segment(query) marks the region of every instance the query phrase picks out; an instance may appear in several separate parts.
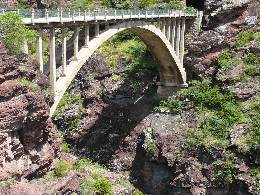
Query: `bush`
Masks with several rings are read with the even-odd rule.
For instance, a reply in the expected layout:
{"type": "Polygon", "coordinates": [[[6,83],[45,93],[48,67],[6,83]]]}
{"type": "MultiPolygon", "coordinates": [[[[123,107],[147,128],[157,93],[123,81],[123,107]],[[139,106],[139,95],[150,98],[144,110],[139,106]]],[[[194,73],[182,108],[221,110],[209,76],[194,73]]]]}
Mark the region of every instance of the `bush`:
{"type": "Polygon", "coordinates": [[[166,100],[164,100],[160,101],[159,106],[156,107],[155,110],[161,112],[166,112],[181,113],[184,107],[185,107],[185,103],[186,102],[182,101],[175,96],[171,96],[166,100]]]}
{"type": "Polygon", "coordinates": [[[103,169],[105,168],[101,165],[97,163],[92,162],[90,159],[84,158],[79,160],[74,164],[74,169],[81,172],[81,171],[85,171],[87,168],[91,167],[97,169],[103,169]]]}
{"type": "MultiPolygon", "coordinates": [[[[62,113],[64,113],[64,112],[66,108],[67,107],[74,104],[78,104],[80,107],[80,111],[83,111],[84,109],[82,101],[80,95],[72,95],[68,92],[66,92],[63,96],[57,107],[55,112],[53,116],[54,116],[55,119],[59,118],[62,113]]],[[[70,122],[73,127],[79,123],[77,119],[76,118],[74,122],[74,120],[70,122]]]]}
{"type": "Polygon", "coordinates": [[[71,151],[71,145],[67,143],[62,143],[61,146],[62,151],[66,153],[70,153],[71,151]]]}
{"type": "Polygon", "coordinates": [[[253,178],[256,184],[257,189],[260,190],[260,167],[256,167],[251,170],[251,175],[253,178]]]}
{"type": "Polygon", "coordinates": [[[28,80],[24,79],[19,79],[17,80],[18,82],[19,83],[23,86],[28,88],[29,89],[33,92],[41,91],[40,90],[40,86],[39,86],[36,84],[28,80]]]}
{"type": "Polygon", "coordinates": [[[244,30],[246,31],[242,31],[238,36],[236,40],[234,45],[236,48],[243,47],[247,47],[250,42],[253,41],[257,41],[255,42],[260,43],[260,32],[256,32],[252,30],[244,30]]]}
{"type": "Polygon", "coordinates": [[[215,179],[222,183],[224,178],[225,183],[226,182],[229,183],[233,183],[235,178],[235,165],[234,160],[229,160],[229,159],[225,161],[220,160],[213,162],[213,166],[215,167],[215,179]]]}
{"type": "Polygon", "coordinates": [[[223,103],[228,101],[232,102],[236,102],[235,98],[234,97],[230,92],[226,92],[222,93],[220,88],[218,86],[214,86],[211,81],[207,80],[202,80],[204,81],[192,81],[189,88],[184,90],[180,91],[179,95],[181,99],[185,99],[187,98],[191,101],[197,106],[201,108],[205,108],[212,109],[221,110],[223,103]]]}
{"type": "Polygon", "coordinates": [[[102,178],[95,180],[93,184],[94,191],[99,194],[106,195],[113,195],[112,185],[111,181],[105,178],[102,178]]]}
{"type": "Polygon", "coordinates": [[[80,186],[80,195],[91,195],[95,194],[93,186],[93,180],[88,179],[84,179],[84,180],[80,186]]]}
{"type": "Polygon", "coordinates": [[[133,192],[133,195],[145,195],[139,190],[137,190],[133,192]]]}
{"type": "Polygon", "coordinates": [[[185,9],[186,7],[185,3],[183,1],[179,0],[171,0],[168,4],[167,8],[168,7],[172,9],[185,9]]]}
{"type": "Polygon", "coordinates": [[[237,57],[230,51],[231,50],[225,49],[222,53],[218,60],[218,64],[220,65],[221,71],[222,71],[226,72],[234,67],[239,64],[239,59],[235,58],[237,57]]]}
{"type": "Polygon", "coordinates": [[[65,176],[70,172],[73,170],[73,165],[67,161],[65,160],[59,160],[54,169],[54,173],[56,177],[60,177],[65,176]]]}
{"type": "Polygon", "coordinates": [[[255,76],[259,76],[260,74],[260,57],[253,54],[250,54],[243,58],[244,65],[245,71],[245,73],[249,76],[253,77],[255,76]]]}
{"type": "Polygon", "coordinates": [[[68,6],[71,8],[77,8],[84,9],[93,8],[94,6],[94,0],[75,0],[68,6]]]}
{"type": "Polygon", "coordinates": [[[33,46],[34,46],[35,40],[35,32],[31,30],[28,29],[23,23],[21,18],[18,13],[12,12],[8,12],[0,16],[0,38],[4,43],[7,48],[14,54],[18,55],[22,54],[23,50],[23,43],[27,40],[29,41],[27,42],[33,46]]]}

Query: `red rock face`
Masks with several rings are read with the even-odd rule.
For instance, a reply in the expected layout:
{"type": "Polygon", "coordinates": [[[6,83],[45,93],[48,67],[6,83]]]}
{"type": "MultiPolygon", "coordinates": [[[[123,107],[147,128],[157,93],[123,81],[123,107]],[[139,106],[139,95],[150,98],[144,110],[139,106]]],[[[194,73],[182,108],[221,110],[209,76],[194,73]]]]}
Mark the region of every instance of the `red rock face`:
{"type": "Polygon", "coordinates": [[[16,7],[17,1],[15,0],[0,0],[0,7],[16,7]]]}
{"type": "Polygon", "coordinates": [[[21,177],[31,178],[45,172],[57,154],[58,148],[58,142],[54,135],[54,131],[55,129],[49,117],[49,107],[45,100],[45,96],[38,92],[32,92],[32,91],[18,82],[17,78],[23,78],[23,75],[30,75],[30,77],[37,77],[37,74],[31,70],[30,73],[19,71],[19,64],[15,57],[9,55],[1,42],[0,43],[0,179],[8,177],[14,174],[21,177]]]}

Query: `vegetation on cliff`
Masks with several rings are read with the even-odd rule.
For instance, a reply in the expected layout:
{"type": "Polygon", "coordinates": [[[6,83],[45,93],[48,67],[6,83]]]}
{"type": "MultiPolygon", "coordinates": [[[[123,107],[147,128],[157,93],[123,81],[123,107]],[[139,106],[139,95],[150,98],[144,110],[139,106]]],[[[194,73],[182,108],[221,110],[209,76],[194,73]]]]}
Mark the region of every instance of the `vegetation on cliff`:
{"type": "Polygon", "coordinates": [[[0,38],[4,43],[7,48],[14,54],[19,55],[23,52],[23,48],[24,42],[28,40],[29,41],[28,43],[32,45],[32,52],[34,51],[35,53],[35,32],[31,30],[28,29],[23,23],[21,18],[17,13],[9,12],[8,13],[0,15],[0,38]]]}

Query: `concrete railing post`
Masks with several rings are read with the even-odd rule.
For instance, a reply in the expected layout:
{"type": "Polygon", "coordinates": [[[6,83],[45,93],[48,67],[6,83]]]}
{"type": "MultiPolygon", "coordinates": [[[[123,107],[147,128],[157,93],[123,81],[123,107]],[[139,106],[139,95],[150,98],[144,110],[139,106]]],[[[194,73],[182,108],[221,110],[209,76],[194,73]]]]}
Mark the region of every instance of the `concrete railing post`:
{"type": "Polygon", "coordinates": [[[63,23],[62,19],[63,17],[63,9],[61,7],[60,12],[60,22],[63,23]]]}
{"type": "Polygon", "coordinates": [[[62,30],[62,76],[66,76],[67,59],[67,53],[66,55],[67,49],[67,40],[66,33],[67,31],[65,27],[63,27],[62,30]]]}
{"type": "Polygon", "coordinates": [[[56,87],[55,89],[56,81],[56,55],[55,51],[56,52],[55,35],[55,28],[51,28],[50,31],[50,49],[49,47],[50,53],[50,83],[53,90],[55,93],[56,87]]]}
{"type": "Polygon", "coordinates": [[[88,47],[89,41],[89,24],[86,24],[85,27],[85,47],[88,47]]]}
{"type": "Polygon", "coordinates": [[[107,10],[105,10],[105,19],[107,22],[107,10]]]}
{"type": "Polygon", "coordinates": [[[45,9],[45,18],[48,23],[49,17],[48,9],[45,9]]]}
{"type": "Polygon", "coordinates": [[[96,21],[97,17],[97,10],[94,10],[94,18],[96,21]]]}
{"type": "Polygon", "coordinates": [[[35,10],[33,8],[31,11],[31,23],[34,24],[35,12],[35,10]]]}
{"type": "Polygon", "coordinates": [[[186,20],[184,16],[181,20],[181,32],[180,47],[180,57],[181,65],[183,66],[184,50],[185,44],[184,46],[185,36],[185,31],[186,25],[185,27],[186,20]]]}
{"type": "Polygon", "coordinates": [[[166,34],[166,23],[165,18],[162,22],[162,32],[165,36],[166,34]]]}
{"type": "Polygon", "coordinates": [[[73,10],[72,17],[72,21],[76,22],[75,21],[75,10],[73,10]]]}
{"type": "Polygon", "coordinates": [[[181,30],[180,25],[181,27],[181,21],[178,17],[177,19],[176,32],[176,38],[175,47],[176,51],[175,49],[176,53],[176,54],[179,58],[180,50],[180,42],[181,30]]]}
{"type": "Polygon", "coordinates": [[[74,55],[73,60],[77,60],[77,56],[79,48],[78,49],[79,41],[79,31],[80,27],[75,27],[74,32],[74,55]]]}
{"type": "Polygon", "coordinates": [[[97,21],[95,24],[95,37],[98,37],[99,35],[99,23],[97,21]]]}
{"type": "Polygon", "coordinates": [[[37,43],[36,52],[37,62],[38,62],[40,67],[39,68],[42,73],[43,73],[43,46],[42,35],[41,28],[38,32],[37,39],[37,43]]]}

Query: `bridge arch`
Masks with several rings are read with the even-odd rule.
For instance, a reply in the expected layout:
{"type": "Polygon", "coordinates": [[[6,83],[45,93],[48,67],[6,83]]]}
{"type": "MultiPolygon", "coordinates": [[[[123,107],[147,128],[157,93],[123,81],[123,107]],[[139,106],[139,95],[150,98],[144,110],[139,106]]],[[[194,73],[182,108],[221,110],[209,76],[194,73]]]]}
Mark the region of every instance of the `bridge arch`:
{"type": "Polygon", "coordinates": [[[160,67],[159,68],[160,82],[158,90],[158,94],[163,93],[160,86],[161,85],[176,87],[186,85],[186,73],[184,68],[180,59],[177,55],[169,40],[163,32],[159,28],[152,24],[139,20],[135,21],[133,20],[128,21],[113,25],[109,29],[105,30],[99,34],[99,36],[95,37],[88,43],[88,47],[83,47],[78,51],[76,59],[70,62],[66,68],[66,76],[59,78],[55,84],[55,92],[54,103],[51,108],[50,115],[54,115],[53,114],[67,89],[81,68],[91,56],[103,43],[116,34],[125,30],[128,30],[135,33],[147,46],[152,55],[156,58],[160,67]]]}

